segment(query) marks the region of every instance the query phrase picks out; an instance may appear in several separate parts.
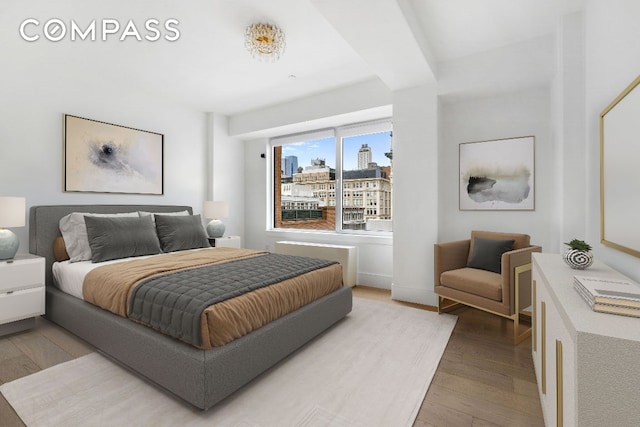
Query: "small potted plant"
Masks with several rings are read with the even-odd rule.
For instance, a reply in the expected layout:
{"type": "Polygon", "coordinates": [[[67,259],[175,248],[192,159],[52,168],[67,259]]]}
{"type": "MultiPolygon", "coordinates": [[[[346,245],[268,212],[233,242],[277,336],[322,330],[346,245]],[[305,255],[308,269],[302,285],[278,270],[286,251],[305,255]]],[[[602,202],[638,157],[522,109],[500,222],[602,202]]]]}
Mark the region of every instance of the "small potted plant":
{"type": "Polygon", "coordinates": [[[582,240],[573,239],[569,242],[564,244],[570,247],[563,252],[563,259],[567,265],[574,269],[585,269],[592,265],[594,260],[592,253],[590,252],[592,248],[589,244],[582,240]]]}

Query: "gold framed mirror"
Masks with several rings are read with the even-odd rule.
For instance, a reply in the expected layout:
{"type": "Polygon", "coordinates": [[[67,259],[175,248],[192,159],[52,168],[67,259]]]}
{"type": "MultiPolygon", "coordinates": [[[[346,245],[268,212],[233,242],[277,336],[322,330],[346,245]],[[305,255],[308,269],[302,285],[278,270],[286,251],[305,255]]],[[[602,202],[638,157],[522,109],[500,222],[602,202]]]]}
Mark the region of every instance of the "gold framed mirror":
{"type": "Polygon", "coordinates": [[[638,76],[626,89],[607,106],[600,116],[600,166],[601,242],[605,245],[635,256],[640,257],[640,189],[638,175],[640,167],[640,87],[640,76],[638,76]]]}

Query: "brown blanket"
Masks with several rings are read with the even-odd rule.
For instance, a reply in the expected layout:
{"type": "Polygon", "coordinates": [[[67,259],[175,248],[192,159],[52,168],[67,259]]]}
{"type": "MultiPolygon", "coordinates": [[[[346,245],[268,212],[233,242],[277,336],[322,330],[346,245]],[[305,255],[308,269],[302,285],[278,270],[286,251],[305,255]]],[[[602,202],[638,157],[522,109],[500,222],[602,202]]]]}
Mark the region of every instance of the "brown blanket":
{"type": "MultiPolygon", "coordinates": [[[[338,263],[328,267],[313,271],[210,306],[203,313],[201,321],[202,339],[202,348],[209,348],[222,345],[242,336],[319,298],[332,292],[342,286],[342,269],[338,263]]],[[[83,285],[83,295],[85,300],[124,317],[128,317],[129,300],[133,290],[141,281],[163,274],[191,268],[261,255],[266,252],[245,249],[223,248],[212,248],[203,250],[178,252],[102,266],[94,269],[86,276],[83,285]]]]}

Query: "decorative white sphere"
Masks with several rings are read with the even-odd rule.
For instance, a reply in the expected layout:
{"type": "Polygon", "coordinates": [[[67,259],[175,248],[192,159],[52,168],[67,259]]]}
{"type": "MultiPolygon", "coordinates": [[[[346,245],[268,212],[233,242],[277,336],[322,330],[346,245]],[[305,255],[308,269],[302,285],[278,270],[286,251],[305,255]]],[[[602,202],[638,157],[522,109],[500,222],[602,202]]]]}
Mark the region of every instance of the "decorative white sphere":
{"type": "Polygon", "coordinates": [[[584,251],[576,249],[567,249],[563,254],[563,259],[567,265],[574,269],[585,269],[589,267],[593,264],[594,260],[592,253],[588,251],[584,251]]]}

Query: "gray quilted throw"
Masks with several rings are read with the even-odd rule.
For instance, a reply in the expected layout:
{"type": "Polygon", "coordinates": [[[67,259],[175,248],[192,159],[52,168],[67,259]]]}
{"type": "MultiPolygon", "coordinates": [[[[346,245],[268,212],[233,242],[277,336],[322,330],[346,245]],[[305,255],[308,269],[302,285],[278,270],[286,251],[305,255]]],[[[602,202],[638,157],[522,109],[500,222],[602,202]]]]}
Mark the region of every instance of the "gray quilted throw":
{"type": "Polygon", "coordinates": [[[201,346],[201,332],[200,319],[204,310],[209,306],[260,288],[292,278],[302,274],[334,264],[334,261],[280,254],[266,254],[250,258],[232,261],[175,272],[149,279],[138,285],[133,294],[130,303],[129,317],[152,328],[193,345],[201,346]]]}

